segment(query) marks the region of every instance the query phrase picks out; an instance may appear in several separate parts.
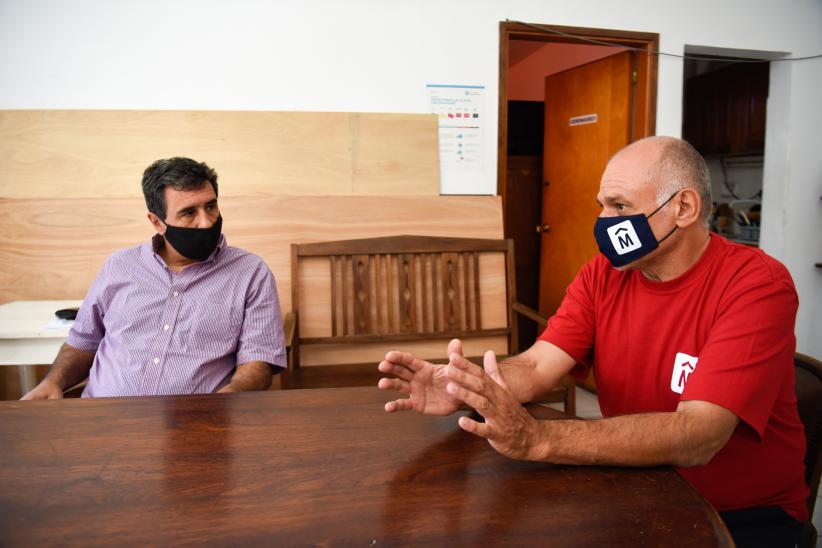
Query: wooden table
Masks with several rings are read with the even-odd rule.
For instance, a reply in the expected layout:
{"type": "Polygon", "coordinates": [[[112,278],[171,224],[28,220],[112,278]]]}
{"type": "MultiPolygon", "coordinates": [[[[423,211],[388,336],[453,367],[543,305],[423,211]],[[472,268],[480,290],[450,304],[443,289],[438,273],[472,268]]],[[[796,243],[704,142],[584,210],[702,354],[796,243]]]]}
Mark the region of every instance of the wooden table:
{"type": "Polygon", "coordinates": [[[52,363],[60,347],[65,342],[70,326],[49,325],[56,322],[55,311],[64,308],[79,307],[82,301],[78,300],[63,300],[61,301],[16,301],[0,305],[0,366],[18,366],[21,390],[23,394],[31,390],[36,384],[34,365],[52,363]]]}
{"type": "MultiPolygon", "coordinates": [[[[509,460],[493,451],[486,442],[458,429],[456,416],[435,418],[409,413],[386,415],[381,404],[390,397],[376,388],[344,388],[191,396],[15,402],[0,402],[0,545],[160,545],[198,543],[229,546],[342,545],[347,546],[444,545],[577,546],[731,545],[730,537],[712,507],[670,468],[634,469],[558,466],[509,460]]],[[[540,407],[541,416],[561,417],[561,413],[540,407]]]]}

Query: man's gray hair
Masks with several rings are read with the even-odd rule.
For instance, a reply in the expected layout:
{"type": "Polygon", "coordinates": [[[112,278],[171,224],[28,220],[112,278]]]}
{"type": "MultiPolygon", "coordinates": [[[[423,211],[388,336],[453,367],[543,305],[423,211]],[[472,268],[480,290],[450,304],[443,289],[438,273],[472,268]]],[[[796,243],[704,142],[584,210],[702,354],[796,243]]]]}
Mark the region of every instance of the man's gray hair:
{"type": "Polygon", "coordinates": [[[701,204],[700,215],[703,222],[708,226],[713,207],[712,200],[710,174],[705,160],[695,148],[684,140],[667,136],[653,136],[636,141],[633,145],[644,142],[652,142],[660,147],[658,159],[649,169],[646,181],[656,185],[657,193],[657,206],[661,205],[679,190],[686,188],[692,188],[699,193],[701,204]]]}

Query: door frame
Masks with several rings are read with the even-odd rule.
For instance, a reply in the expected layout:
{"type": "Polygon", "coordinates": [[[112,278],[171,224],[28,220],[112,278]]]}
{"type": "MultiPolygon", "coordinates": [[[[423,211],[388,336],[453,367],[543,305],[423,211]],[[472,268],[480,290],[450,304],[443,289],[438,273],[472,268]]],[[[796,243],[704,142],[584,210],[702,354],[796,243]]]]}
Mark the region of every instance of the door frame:
{"type": "Polygon", "coordinates": [[[658,66],[659,34],[642,32],[524,23],[520,22],[502,21],[500,25],[500,62],[498,118],[497,194],[501,196],[503,215],[507,215],[506,206],[507,140],[508,126],[508,64],[509,42],[513,40],[521,40],[583,44],[591,44],[585,40],[594,40],[617,46],[634,48],[646,54],[637,56],[636,121],[636,134],[643,136],[655,135],[658,66]]]}

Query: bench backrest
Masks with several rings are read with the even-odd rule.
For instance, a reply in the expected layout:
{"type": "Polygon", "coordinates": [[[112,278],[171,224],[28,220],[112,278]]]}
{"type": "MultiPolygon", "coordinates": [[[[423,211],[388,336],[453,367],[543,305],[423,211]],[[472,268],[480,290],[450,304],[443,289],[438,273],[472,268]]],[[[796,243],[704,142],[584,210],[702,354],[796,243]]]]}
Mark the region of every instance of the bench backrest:
{"type": "Polygon", "coordinates": [[[516,318],[511,307],[515,299],[513,242],[508,240],[415,236],[391,236],[385,237],[291,245],[292,280],[319,275],[325,270],[327,287],[325,297],[303,295],[307,285],[292,282],[292,310],[298,313],[298,323],[302,326],[310,298],[312,307],[323,306],[328,308],[323,326],[311,333],[301,327],[298,336],[300,346],[316,344],[388,343],[437,339],[488,337],[505,337],[509,353],[515,349],[517,338],[516,318]],[[304,270],[302,264],[309,259],[320,259],[325,266],[316,265],[312,271],[304,270]],[[493,308],[493,318],[485,318],[485,307],[493,308]]]}

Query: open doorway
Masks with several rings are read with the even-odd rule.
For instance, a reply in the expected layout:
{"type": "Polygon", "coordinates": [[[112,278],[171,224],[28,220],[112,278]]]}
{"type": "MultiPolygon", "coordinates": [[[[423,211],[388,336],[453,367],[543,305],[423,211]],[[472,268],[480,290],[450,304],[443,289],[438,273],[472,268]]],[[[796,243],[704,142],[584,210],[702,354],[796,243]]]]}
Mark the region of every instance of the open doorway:
{"type": "Polygon", "coordinates": [[[758,246],[762,211],[763,178],[767,100],[769,88],[770,62],[744,62],[716,55],[701,55],[689,54],[684,63],[683,86],[683,138],[691,143],[705,158],[711,174],[714,209],[711,225],[712,229],[728,238],[747,245],[758,246]]]}
{"type": "MultiPolygon", "coordinates": [[[[498,192],[502,196],[505,236],[515,240],[517,291],[518,300],[548,315],[552,314],[567,285],[584,262],[596,253],[596,247],[591,228],[597,213],[594,188],[611,153],[633,140],[654,134],[655,114],[658,34],[625,31],[547,26],[504,21],[500,27],[500,58],[498,192]],[[603,90],[597,107],[580,103],[578,98],[598,86],[591,84],[591,73],[596,73],[603,90]],[[571,158],[570,166],[555,164],[561,158],[571,158]],[[619,110],[610,117],[601,108],[619,110]],[[571,143],[579,134],[585,134],[582,140],[571,143]],[[606,62],[621,55],[619,62],[606,62]],[[569,126],[577,128],[565,134],[569,126]]],[[[532,345],[537,333],[537,327],[524,322],[520,329],[520,347],[532,345]]]]}

